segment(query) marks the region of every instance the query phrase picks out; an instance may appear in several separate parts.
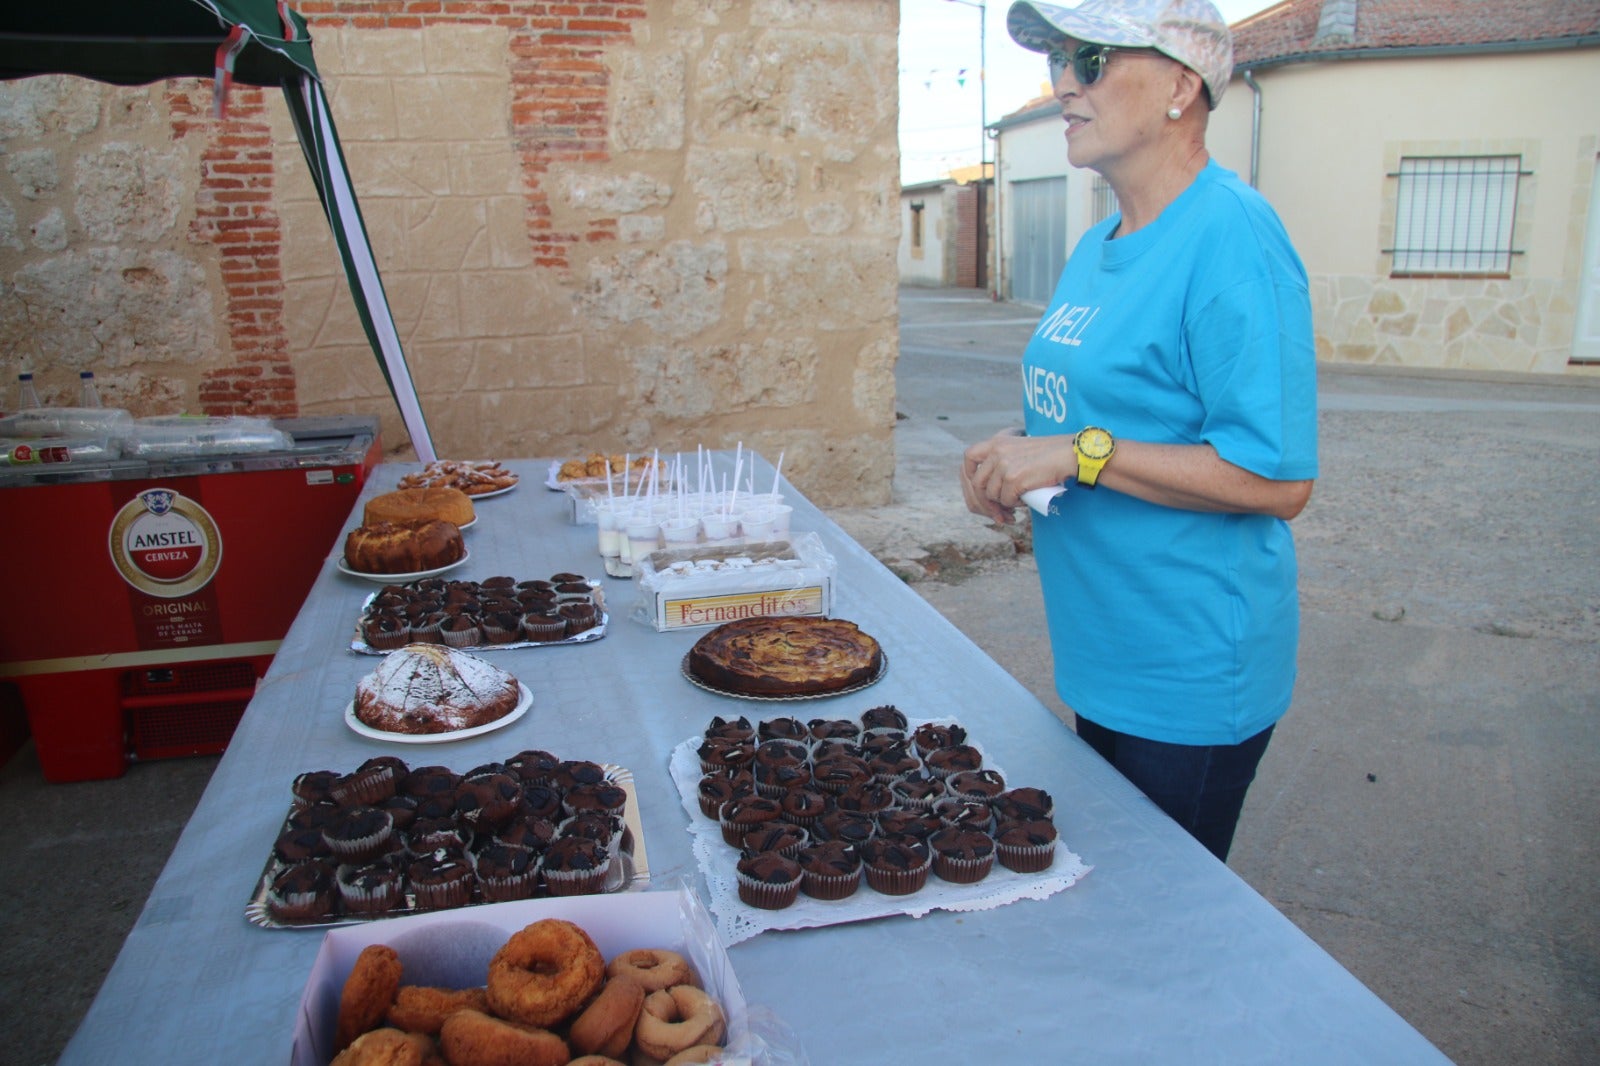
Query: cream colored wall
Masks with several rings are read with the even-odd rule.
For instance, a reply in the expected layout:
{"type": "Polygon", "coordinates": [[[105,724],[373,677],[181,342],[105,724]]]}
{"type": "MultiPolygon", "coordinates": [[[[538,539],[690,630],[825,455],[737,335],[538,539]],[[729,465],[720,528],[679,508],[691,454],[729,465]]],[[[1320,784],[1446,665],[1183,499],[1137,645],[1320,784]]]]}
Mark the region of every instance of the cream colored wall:
{"type": "MultiPolygon", "coordinates": [[[[1284,66],[1255,73],[1262,90],[1259,188],[1280,212],[1312,278],[1319,358],[1350,362],[1534,372],[1588,372],[1568,365],[1600,114],[1600,64],[1591,50],[1403,60],[1364,60],[1284,66]],[[1520,153],[1531,176],[1521,182],[1514,240],[1519,250],[1509,279],[1404,279],[1387,277],[1395,207],[1393,173],[1404,155],[1520,153]]],[[[1209,141],[1219,161],[1248,178],[1252,91],[1238,76],[1214,117],[1209,141]]]]}
{"type": "MultiPolygon", "coordinates": [[[[367,30],[313,25],[314,45],[380,269],[439,455],[508,458],[606,451],[743,446],[785,458],[784,474],[819,503],[864,505],[888,500],[892,473],[899,225],[895,0],[762,0],[746,3],[648,4],[627,42],[602,49],[608,126],[605,151],[577,161],[539,162],[538,147],[514,143],[510,42],[499,27],[429,22],[419,29],[367,30]],[[559,267],[539,256],[540,237],[572,234],[559,267]]],[[[29,351],[69,364],[101,342],[123,346],[114,365],[143,414],[192,409],[207,371],[233,365],[215,248],[191,240],[201,135],[174,136],[172,106],[155,90],[122,90],[76,81],[50,96],[34,80],[0,86],[0,144],[10,165],[0,185],[0,372],[13,373],[29,351]],[[159,235],[99,234],[81,224],[104,194],[76,179],[98,139],[135,142],[130,212],[138,216],[151,189],[164,189],[159,235]],[[38,236],[52,206],[30,199],[16,173],[30,151],[56,168],[60,240],[38,236]],[[41,307],[55,296],[101,309],[97,322],[67,309],[70,344],[41,333],[41,307]],[[87,132],[72,125],[78,114],[95,116],[87,132]],[[163,380],[170,394],[147,395],[163,380]]],[[[283,324],[301,413],[379,413],[389,446],[405,436],[363,335],[281,97],[267,94],[274,164],[273,204],[282,225],[283,324]]]]}
{"type": "Polygon", "coordinates": [[[951,222],[945,209],[946,198],[944,186],[901,195],[901,229],[897,260],[899,283],[926,286],[941,286],[951,283],[947,268],[947,238],[954,236],[950,231],[951,222]],[[921,202],[923,244],[919,250],[912,247],[912,211],[910,205],[912,201],[921,202]]]}

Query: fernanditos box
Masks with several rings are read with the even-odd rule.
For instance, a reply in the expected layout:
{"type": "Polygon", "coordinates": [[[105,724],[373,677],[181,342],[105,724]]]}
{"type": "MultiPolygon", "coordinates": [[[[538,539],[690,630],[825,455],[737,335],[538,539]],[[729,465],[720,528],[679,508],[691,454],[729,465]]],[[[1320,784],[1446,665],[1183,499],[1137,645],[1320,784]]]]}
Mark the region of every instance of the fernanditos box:
{"type": "Polygon", "coordinates": [[[637,565],[643,617],[659,631],[710,627],[745,618],[780,616],[827,616],[831,613],[836,564],[815,533],[801,533],[789,540],[745,544],[736,546],[657,550],[637,565]]]}

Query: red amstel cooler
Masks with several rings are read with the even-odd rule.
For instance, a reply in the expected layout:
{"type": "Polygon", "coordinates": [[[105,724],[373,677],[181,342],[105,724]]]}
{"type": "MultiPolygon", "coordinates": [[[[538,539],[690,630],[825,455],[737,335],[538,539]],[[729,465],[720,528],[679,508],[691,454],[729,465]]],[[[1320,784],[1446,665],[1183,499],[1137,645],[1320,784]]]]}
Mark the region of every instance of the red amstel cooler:
{"type": "Polygon", "coordinates": [[[59,782],[120,777],[129,760],[221,752],[343,528],[367,475],[382,455],[375,418],[340,417],[275,421],[293,441],[292,449],[261,453],[0,469],[0,568],[10,608],[0,613],[0,681],[16,685],[46,779],[59,782]]]}

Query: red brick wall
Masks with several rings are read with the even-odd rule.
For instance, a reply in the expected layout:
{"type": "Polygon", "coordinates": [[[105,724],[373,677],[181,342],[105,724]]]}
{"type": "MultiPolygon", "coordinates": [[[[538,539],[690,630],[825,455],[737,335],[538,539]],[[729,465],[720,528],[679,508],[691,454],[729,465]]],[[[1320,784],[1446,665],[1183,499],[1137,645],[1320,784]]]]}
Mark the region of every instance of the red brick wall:
{"type": "MultiPolygon", "coordinates": [[[[439,24],[491,24],[508,29],[512,142],[522,161],[527,226],[536,266],[566,270],[572,245],[617,239],[616,219],[589,219],[581,231],[560,231],[553,224],[544,180],[552,163],[608,160],[607,48],[631,41],[632,25],[647,16],[644,4],[616,2],[554,3],[529,0],[303,0],[295,6],[311,26],[314,43],[317,27],[416,30],[439,24]]],[[[174,116],[174,136],[203,135],[209,138],[202,159],[198,216],[190,237],[219,247],[234,365],[208,374],[200,389],[199,408],[210,415],[249,414],[273,417],[293,416],[298,409],[284,326],[280,223],[273,205],[274,172],[265,93],[274,91],[235,86],[228,99],[228,119],[220,122],[209,116],[212,103],[210,83],[177,83],[167,94],[174,116]]]]}

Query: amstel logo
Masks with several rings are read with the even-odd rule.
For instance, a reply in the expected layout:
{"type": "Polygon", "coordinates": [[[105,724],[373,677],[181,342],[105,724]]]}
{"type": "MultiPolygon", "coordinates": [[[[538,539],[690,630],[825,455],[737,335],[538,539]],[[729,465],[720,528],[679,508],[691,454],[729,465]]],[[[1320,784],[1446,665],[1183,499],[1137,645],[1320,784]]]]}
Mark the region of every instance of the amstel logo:
{"type": "Polygon", "coordinates": [[[126,582],[146,594],[167,598],[183,597],[205,586],[216,575],[222,556],[222,540],[216,523],[200,504],[170,489],[152,488],[139,493],[118,512],[111,525],[108,544],[114,565],[126,582]]]}

